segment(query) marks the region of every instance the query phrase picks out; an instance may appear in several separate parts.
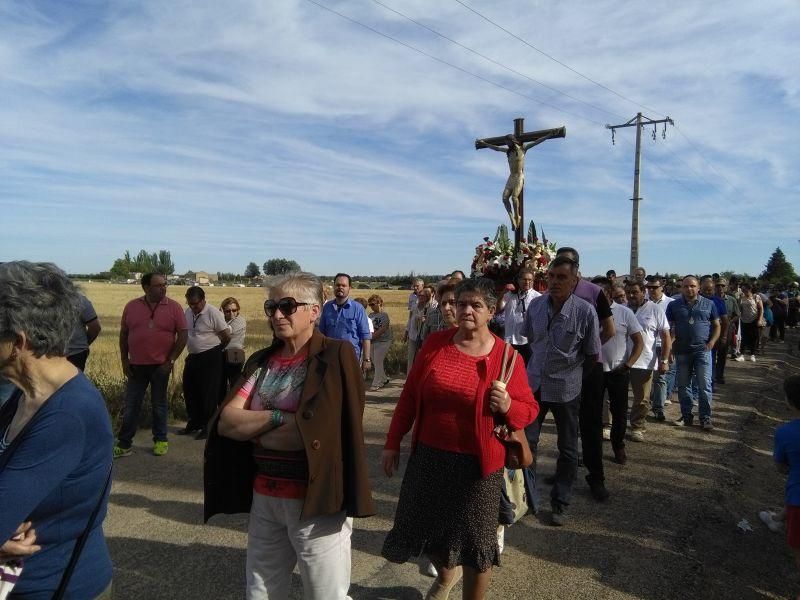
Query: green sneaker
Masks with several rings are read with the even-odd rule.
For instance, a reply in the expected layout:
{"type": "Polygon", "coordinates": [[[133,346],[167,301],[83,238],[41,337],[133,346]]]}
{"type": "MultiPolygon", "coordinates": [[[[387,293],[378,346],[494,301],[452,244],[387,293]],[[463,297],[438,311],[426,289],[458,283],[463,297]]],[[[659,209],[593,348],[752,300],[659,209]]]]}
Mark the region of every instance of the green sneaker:
{"type": "Polygon", "coordinates": [[[166,454],[168,450],[168,442],[164,441],[155,441],[153,447],[153,456],[162,456],[166,454]]]}
{"type": "Polygon", "coordinates": [[[115,459],[132,455],[132,448],[123,448],[117,445],[113,446],[113,458],[115,459]]]}

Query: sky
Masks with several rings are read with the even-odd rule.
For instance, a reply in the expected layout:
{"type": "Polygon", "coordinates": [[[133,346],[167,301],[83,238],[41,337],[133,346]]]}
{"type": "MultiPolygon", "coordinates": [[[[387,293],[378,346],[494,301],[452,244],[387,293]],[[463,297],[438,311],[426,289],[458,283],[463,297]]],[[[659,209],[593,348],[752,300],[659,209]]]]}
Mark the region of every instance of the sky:
{"type": "Polygon", "coordinates": [[[293,259],[309,272],[368,274],[440,273],[469,269],[475,246],[509,220],[500,198],[509,171],[504,154],[474,147],[475,139],[512,133],[514,118],[524,117],[526,131],[566,126],[567,137],[544,142],[527,152],[525,214],[554,242],[579,249],[583,274],[629,271],[635,127],[617,130],[614,145],[605,124],[623,124],[640,113],[654,120],[670,116],[676,125],[642,132],[639,264],[649,272],[707,273],[727,270],[759,274],[776,246],[800,270],[800,144],[800,72],[797,47],[800,7],[796,0],[545,1],[413,0],[44,1],[9,0],[0,4],[0,204],[3,225],[0,260],[53,261],[72,274],[105,271],[126,251],[169,249],[177,271],[243,272],[247,264],[279,257],[293,259]]]}

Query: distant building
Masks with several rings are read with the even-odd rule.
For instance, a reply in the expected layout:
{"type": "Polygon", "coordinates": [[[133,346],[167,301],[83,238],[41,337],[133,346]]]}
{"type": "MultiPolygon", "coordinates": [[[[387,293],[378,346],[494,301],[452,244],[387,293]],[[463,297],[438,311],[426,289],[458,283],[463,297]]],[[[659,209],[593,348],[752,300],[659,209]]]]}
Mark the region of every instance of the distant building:
{"type": "Polygon", "coordinates": [[[203,271],[195,272],[195,280],[197,284],[202,286],[204,285],[208,286],[217,283],[218,279],[218,275],[216,273],[212,274],[203,271]]]}

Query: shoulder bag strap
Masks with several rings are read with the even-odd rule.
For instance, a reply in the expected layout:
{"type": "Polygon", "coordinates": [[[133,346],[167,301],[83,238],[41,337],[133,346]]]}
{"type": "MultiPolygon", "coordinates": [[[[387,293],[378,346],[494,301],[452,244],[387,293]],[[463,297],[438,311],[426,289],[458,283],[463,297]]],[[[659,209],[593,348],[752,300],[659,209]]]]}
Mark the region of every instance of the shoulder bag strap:
{"type": "Polygon", "coordinates": [[[68,564],[63,574],[57,590],[53,596],[53,600],[61,600],[63,598],[75,567],[102,505],[105,496],[110,484],[113,466],[113,462],[109,467],[106,480],[99,498],[95,506],[84,531],[77,540],[68,564]]]}
{"type": "Polygon", "coordinates": [[[512,375],[518,352],[517,353],[510,344],[506,342],[505,344],[500,375],[499,379],[502,383],[507,384],[512,375]],[[509,359],[509,354],[510,356],[510,362],[509,359]]]}

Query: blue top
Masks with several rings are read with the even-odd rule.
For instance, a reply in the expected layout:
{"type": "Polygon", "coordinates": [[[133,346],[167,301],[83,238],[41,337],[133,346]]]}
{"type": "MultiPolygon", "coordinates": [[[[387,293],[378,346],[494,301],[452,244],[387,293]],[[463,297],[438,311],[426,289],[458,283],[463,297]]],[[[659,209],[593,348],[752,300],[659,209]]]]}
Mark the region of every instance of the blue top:
{"type": "MultiPolygon", "coordinates": [[[[111,462],[113,438],[108,412],[102,396],[81,372],[61,387],[46,401],[0,458],[0,539],[8,540],[22,521],[32,521],[41,550],[26,559],[24,569],[11,597],[38,600],[50,599],[57,588],[77,540],[85,530],[105,484],[111,462]]],[[[102,524],[106,514],[108,498],[107,493],[72,575],[65,598],[94,598],[108,586],[112,577],[112,564],[103,534],[102,524]]],[[[8,423],[17,402],[12,399],[0,414],[0,421],[8,423]]]]}
{"type": "Polygon", "coordinates": [[[719,318],[728,314],[727,307],[726,303],[724,299],[717,296],[712,296],[710,297],[706,296],[702,296],[712,301],[716,307],[719,318]]]}
{"type": "Polygon", "coordinates": [[[675,341],[673,345],[673,351],[677,354],[685,354],[706,350],[705,346],[711,337],[711,328],[712,322],[720,318],[715,303],[702,296],[698,296],[696,301],[690,305],[682,295],[668,304],[665,312],[668,322],[675,327],[675,341]]]}
{"type": "Polygon", "coordinates": [[[338,305],[335,300],[327,302],[323,307],[319,325],[320,332],[327,337],[349,341],[354,347],[358,360],[361,356],[361,340],[370,340],[369,320],[365,310],[359,303],[353,301],[348,297],[342,305],[338,305]]]}
{"type": "Polygon", "coordinates": [[[590,303],[572,294],[565,302],[558,313],[554,313],[548,292],[531,301],[526,313],[523,334],[530,344],[532,355],[527,366],[528,381],[532,391],[539,392],[537,398],[540,402],[563,403],[572,401],[580,395],[585,361],[600,354],[601,349],[598,331],[599,325],[596,310],[590,303]]]}
{"type": "Polygon", "coordinates": [[[787,479],[785,491],[785,504],[800,507],[800,419],[796,419],[777,428],[775,433],[774,452],[775,462],[789,465],[789,473],[787,479]]]}

